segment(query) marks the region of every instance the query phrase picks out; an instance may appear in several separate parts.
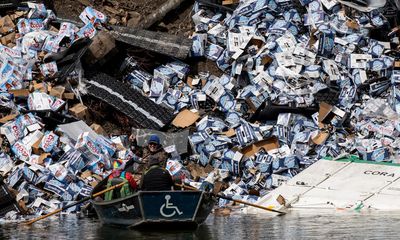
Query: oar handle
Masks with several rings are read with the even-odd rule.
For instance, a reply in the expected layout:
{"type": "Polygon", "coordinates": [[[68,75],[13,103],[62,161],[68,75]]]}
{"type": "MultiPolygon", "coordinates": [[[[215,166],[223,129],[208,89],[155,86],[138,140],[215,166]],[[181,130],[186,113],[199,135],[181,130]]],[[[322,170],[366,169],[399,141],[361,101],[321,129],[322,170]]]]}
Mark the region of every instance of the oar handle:
{"type": "Polygon", "coordinates": [[[101,191],[91,196],[90,198],[93,198],[103,194],[104,193],[115,189],[116,188],[122,187],[125,183],[126,185],[126,181],[124,181],[116,185],[101,191]]]}
{"type": "Polygon", "coordinates": [[[190,186],[182,184],[174,184],[177,186],[182,188],[182,187],[187,189],[199,191],[197,188],[190,186]]]}
{"type": "MultiPolygon", "coordinates": [[[[277,213],[279,213],[279,215],[283,215],[287,213],[282,211],[281,211],[266,207],[259,205],[258,205],[248,202],[240,200],[237,200],[227,196],[225,196],[218,194],[214,194],[216,197],[225,199],[239,203],[247,205],[265,210],[277,213]]],[[[189,186],[182,184],[177,184],[175,185],[181,187],[186,188],[192,190],[199,190],[191,186],[189,186]]]]}
{"type": "Polygon", "coordinates": [[[31,225],[33,223],[43,219],[49,217],[62,211],[63,209],[61,208],[59,209],[58,209],[52,212],[45,215],[39,217],[35,219],[31,220],[27,222],[26,221],[26,225],[31,225]]]}
{"type": "Polygon", "coordinates": [[[286,214],[286,212],[281,211],[266,207],[259,205],[254,204],[249,202],[244,201],[235,199],[232,198],[227,196],[223,196],[219,194],[215,195],[220,198],[226,199],[232,201],[243,204],[258,208],[269,211],[279,213],[281,215],[286,214]]]}
{"type": "Polygon", "coordinates": [[[104,193],[115,189],[116,188],[122,187],[126,182],[125,181],[121,183],[106,189],[99,192],[93,195],[80,200],[80,201],[67,205],[52,212],[34,219],[27,222],[26,221],[26,225],[31,225],[31,224],[43,219],[51,216],[69,208],[76,205],[84,202],[100,195],[104,194],[104,193]]]}

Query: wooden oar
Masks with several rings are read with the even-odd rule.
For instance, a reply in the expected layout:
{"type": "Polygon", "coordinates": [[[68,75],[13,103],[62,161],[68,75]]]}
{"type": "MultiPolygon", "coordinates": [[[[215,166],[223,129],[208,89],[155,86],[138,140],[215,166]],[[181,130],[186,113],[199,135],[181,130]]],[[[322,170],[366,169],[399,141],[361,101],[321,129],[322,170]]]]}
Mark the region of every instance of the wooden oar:
{"type": "MultiPolygon", "coordinates": [[[[244,201],[240,200],[237,200],[227,196],[225,196],[218,194],[212,194],[219,198],[225,199],[239,203],[262,209],[264,210],[274,212],[279,214],[277,215],[283,215],[287,213],[282,211],[281,211],[270,208],[244,201]]],[[[185,188],[187,189],[199,191],[198,189],[193,187],[182,184],[175,184],[176,186],[185,188]]]]}
{"type": "Polygon", "coordinates": [[[283,215],[287,213],[285,212],[281,211],[266,207],[259,205],[258,205],[248,202],[240,200],[237,200],[227,196],[222,196],[224,195],[217,194],[216,196],[220,198],[225,199],[239,203],[247,205],[258,208],[269,211],[274,212],[279,214],[277,215],[283,215]]]}
{"type": "Polygon", "coordinates": [[[121,183],[106,189],[99,192],[91,196],[84,198],[77,202],[67,205],[62,208],[56,210],[52,212],[34,219],[29,221],[24,224],[29,225],[30,225],[33,223],[46,218],[53,215],[58,213],[71,207],[89,200],[103,194],[107,192],[123,186],[123,185],[127,183],[125,181],[121,183]]]}

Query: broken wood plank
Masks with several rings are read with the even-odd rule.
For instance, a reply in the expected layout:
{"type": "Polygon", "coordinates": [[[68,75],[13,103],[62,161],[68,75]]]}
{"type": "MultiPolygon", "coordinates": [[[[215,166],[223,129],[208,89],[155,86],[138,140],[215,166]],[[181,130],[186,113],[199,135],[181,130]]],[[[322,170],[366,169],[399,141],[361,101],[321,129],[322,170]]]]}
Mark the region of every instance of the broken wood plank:
{"type": "Polygon", "coordinates": [[[172,10],[176,8],[182,3],[186,0],[169,0],[166,2],[158,8],[157,9],[157,10],[147,16],[139,26],[138,28],[141,29],[146,29],[153,25],[155,23],[161,20],[172,10]]]}
{"type": "Polygon", "coordinates": [[[118,10],[114,8],[109,6],[105,6],[104,8],[106,11],[111,13],[115,15],[121,14],[121,10],[122,9],[118,10]]]}

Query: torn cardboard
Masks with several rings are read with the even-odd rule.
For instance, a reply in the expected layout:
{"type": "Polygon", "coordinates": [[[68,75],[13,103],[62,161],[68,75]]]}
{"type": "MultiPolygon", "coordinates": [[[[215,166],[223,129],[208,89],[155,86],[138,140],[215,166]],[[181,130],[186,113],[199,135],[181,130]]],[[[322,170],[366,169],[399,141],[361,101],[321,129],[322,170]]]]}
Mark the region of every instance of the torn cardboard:
{"type": "Polygon", "coordinates": [[[65,87],[59,86],[55,86],[57,87],[52,87],[49,92],[49,95],[62,99],[63,95],[65,91],[65,87]]]}
{"type": "Polygon", "coordinates": [[[279,142],[278,138],[274,137],[270,137],[272,138],[265,139],[261,141],[255,143],[242,149],[240,152],[246,157],[250,157],[254,155],[262,149],[268,151],[280,148],[279,147],[279,142]]]}
{"type": "Polygon", "coordinates": [[[93,123],[90,127],[92,129],[98,134],[105,136],[107,136],[107,134],[105,130],[98,124],[93,123]]]}
{"type": "Polygon", "coordinates": [[[332,110],[333,106],[330,105],[324,102],[321,102],[319,105],[320,109],[319,107],[318,121],[321,123],[327,118],[329,114],[332,110]]]}
{"type": "Polygon", "coordinates": [[[327,132],[318,132],[318,133],[314,138],[313,136],[312,140],[315,144],[319,145],[323,144],[329,137],[331,135],[327,132]]]}
{"type": "Polygon", "coordinates": [[[19,115],[17,114],[12,114],[8,115],[0,119],[0,123],[4,124],[14,119],[19,115]]]}
{"type": "Polygon", "coordinates": [[[236,135],[236,133],[235,129],[232,128],[227,131],[222,133],[228,137],[232,137],[236,135]]]}
{"type": "Polygon", "coordinates": [[[198,113],[197,112],[193,112],[187,109],[184,109],[176,116],[172,123],[172,124],[177,127],[184,128],[193,125],[199,118],[200,117],[198,113]]]}
{"type": "Polygon", "coordinates": [[[28,97],[30,93],[28,89],[10,89],[9,92],[10,93],[14,95],[14,97],[28,97]]]}
{"type": "Polygon", "coordinates": [[[15,26],[10,16],[6,15],[5,17],[0,18],[0,32],[3,36],[4,35],[13,31],[14,31],[15,27],[15,26]]]}

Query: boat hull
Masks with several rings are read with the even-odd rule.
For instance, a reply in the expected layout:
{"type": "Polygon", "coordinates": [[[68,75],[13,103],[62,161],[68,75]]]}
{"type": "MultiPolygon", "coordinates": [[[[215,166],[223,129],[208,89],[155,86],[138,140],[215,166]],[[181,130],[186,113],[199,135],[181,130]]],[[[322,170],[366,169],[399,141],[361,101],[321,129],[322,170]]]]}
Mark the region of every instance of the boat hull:
{"type": "Polygon", "coordinates": [[[207,217],[211,212],[216,200],[211,194],[199,191],[140,191],[128,197],[107,201],[92,201],[94,207],[102,223],[112,225],[117,225],[132,228],[151,228],[155,226],[169,229],[174,227],[181,228],[194,228],[205,221],[207,217]]]}

